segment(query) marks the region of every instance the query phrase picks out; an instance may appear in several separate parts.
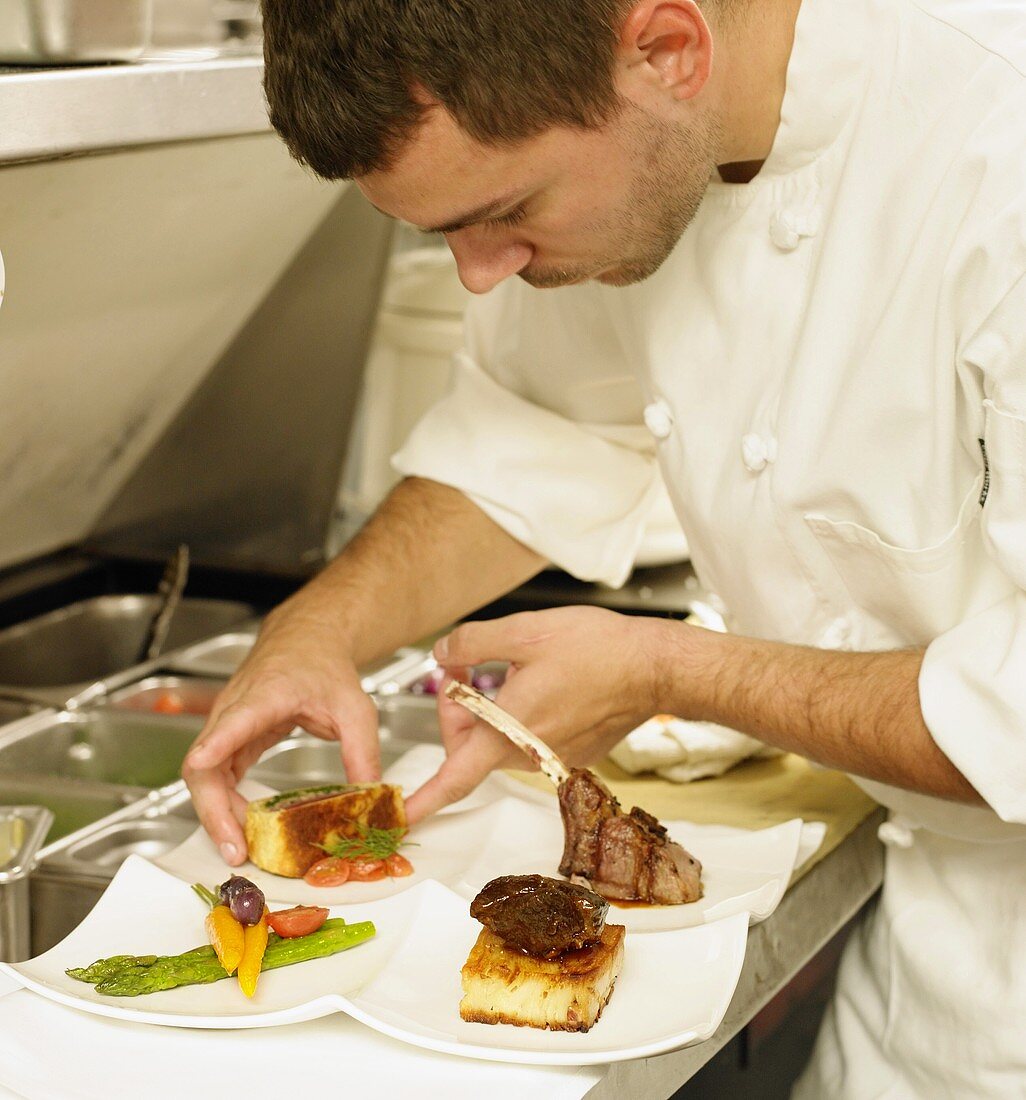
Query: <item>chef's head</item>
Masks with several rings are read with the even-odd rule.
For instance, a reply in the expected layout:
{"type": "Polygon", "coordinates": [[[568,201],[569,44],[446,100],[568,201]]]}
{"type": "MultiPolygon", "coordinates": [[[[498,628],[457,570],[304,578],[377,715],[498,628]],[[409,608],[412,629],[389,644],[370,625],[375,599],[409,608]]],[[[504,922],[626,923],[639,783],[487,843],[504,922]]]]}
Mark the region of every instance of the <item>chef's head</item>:
{"type": "Polygon", "coordinates": [[[712,39],[709,23],[725,6],[746,0],[687,0],[403,0],[264,0],[266,88],[272,122],[295,157],[327,179],[354,178],[372,203],[391,216],[446,237],[467,289],[482,293],[514,273],[536,287],[556,287],[589,279],[620,286],[646,278],[662,264],[693,216],[720,154],[722,90],[711,77],[712,39]]]}

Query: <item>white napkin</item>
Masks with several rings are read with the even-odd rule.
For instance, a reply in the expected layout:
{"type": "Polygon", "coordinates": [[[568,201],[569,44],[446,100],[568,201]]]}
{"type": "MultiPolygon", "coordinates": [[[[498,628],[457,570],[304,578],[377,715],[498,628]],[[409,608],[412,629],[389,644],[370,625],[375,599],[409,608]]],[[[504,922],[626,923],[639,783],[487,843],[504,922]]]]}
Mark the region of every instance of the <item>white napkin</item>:
{"type": "Polygon", "coordinates": [[[486,1096],[491,1100],[518,1100],[533,1094],[552,1100],[579,1100],[603,1077],[606,1067],[541,1067],[477,1061],[434,1053],[394,1041],[341,1014],[294,1025],[229,1031],[170,1028],[107,1019],[77,1011],[23,990],[0,994],[0,1099],[12,1096],[33,1100],[102,1100],[124,1097],[144,1097],[148,1100],[221,1100],[232,1095],[331,1097],[361,1095],[420,1096],[486,1096]]]}
{"type": "Polygon", "coordinates": [[[719,775],[749,757],[778,755],[779,751],[753,738],[728,728],[709,723],[689,721],[666,715],[657,715],[637,727],[612,749],[610,756],[615,763],[629,773],[654,772],[661,777],[674,782],[686,782],[696,779],[719,775]]]}

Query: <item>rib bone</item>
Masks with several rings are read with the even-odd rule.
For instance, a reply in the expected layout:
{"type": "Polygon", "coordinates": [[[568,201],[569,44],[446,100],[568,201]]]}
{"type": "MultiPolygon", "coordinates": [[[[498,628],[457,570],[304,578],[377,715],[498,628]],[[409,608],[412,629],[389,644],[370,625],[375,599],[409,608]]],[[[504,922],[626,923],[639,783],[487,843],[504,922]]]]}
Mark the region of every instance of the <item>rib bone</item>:
{"type": "Polygon", "coordinates": [[[570,775],[570,770],[550,748],[516,719],[493,701],[473,687],[458,681],[451,681],[445,690],[448,697],[458,703],[502,733],[528,756],[554,784],[558,790],[560,786],[570,775]]]}

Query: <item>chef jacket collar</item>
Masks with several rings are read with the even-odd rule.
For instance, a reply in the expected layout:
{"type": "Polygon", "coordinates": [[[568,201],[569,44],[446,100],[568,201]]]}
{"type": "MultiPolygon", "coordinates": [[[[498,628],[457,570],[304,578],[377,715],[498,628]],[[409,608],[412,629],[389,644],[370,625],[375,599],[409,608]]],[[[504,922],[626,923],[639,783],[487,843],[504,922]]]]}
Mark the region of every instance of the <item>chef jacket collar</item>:
{"type": "Polygon", "coordinates": [[[885,12],[879,0],[802,0],[796,23],[794,40],[788,65],[780,121],[770,153],[757,176],[744,188],[794,173],[818,159],[843,134],[871,79],[874,57],[870,48],[874,42],[890,41],[891,13],[885,12]]]}

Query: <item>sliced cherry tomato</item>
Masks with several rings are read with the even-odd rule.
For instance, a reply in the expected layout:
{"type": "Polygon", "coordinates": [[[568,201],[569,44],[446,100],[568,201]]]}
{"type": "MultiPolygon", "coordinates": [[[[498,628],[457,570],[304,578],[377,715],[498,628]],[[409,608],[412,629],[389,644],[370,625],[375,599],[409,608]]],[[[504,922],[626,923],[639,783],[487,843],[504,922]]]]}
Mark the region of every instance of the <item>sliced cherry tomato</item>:
{"type": "Polygon", "coordinates": [[[404,877],[412,874],[414,870],[412,863],[404,856],[398,853],[393,853],[386,858],[385,863],[385,869],[388,876],[393,877],[404,877]]]}
{"type": "Polygon", "coordinates": [[[334,857],[325,857],[312,865],[303,876],[306,883],[312,886],[327,887],[342,885],[350,879],[352,867],[350,861],[334,857]]]}
{"type": "Polygon", "coordinates": [[[386,877],[385,860],[351,860],[350,879],[354,881],[372,882],[380,880],[386,877]]]}
{"type": "Polygon", "coordinates": [[[324,907],[318,907],[298,905],[292,908],[267,914],[266,921],[270,928],[282,938],[291,938],[307,935],[319,929],[328,917],[329,910],[324,907]]]}

